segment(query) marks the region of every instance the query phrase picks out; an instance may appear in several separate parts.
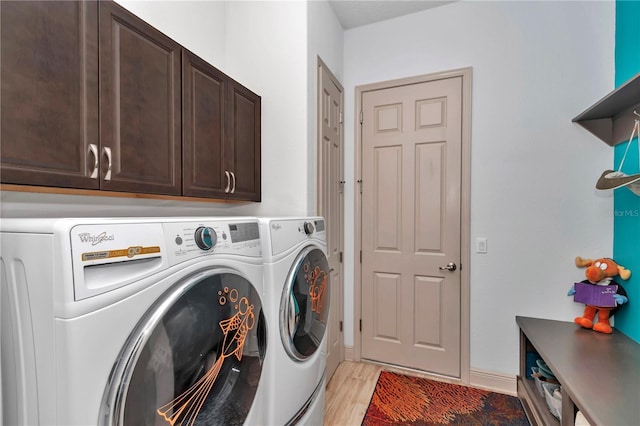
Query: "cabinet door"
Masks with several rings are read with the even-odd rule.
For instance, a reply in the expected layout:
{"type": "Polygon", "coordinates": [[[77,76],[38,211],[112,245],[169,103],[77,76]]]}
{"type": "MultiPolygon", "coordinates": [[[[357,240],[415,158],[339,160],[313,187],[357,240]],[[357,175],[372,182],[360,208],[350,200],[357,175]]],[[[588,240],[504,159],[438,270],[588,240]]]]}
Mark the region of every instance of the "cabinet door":
{"type": "Polygon", "coordinates": [[[101,188],[108,190],[176,195],[181,194],[181,144],[180,45],[113,2],[99,2],[100,34],[100,85],[101,163],[101,188]]]}
{"type": "Polygon", "coordinates": [[[227,141],[230,147],[225,153],[229,170],[233,173],[231,193],[228,197],[239,200],[260,201],[261,197],[261,98],[257,95],[230,78],[227,102],[227,141]]]}
{"type": "Polygon", "coordinates": [[[1,182],[6,183],[96,189],[99,185],[97,176],[91,177],[97,159],[98,133],[98,61],[97,6],[96,2],[42,1],[4,1],[0,2],[1,99],[0,128],[2,147],[0,157],[1,182]]]}
{"type": "Polygon", "coordinates": [[[182,90],[183,132],[182,146],[183,160],[183,195],[188,196],[223,198],[227,197],[226,191],[230,186],[230,177],[224,165],[224,114],[226,86],[227,77],[221,72],[192,53],[183,48],[182,66],[183,70],[182,74],[183,82],[182,90]]]}

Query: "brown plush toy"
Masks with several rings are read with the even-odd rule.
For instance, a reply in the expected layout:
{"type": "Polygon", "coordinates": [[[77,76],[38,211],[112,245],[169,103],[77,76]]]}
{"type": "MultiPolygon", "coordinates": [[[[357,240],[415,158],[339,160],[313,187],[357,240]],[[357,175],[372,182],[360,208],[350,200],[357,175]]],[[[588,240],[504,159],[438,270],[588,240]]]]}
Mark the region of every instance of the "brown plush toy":
{"type": "Polygon", "coordinates": [[[631,271],[618,264],[613,260],[608,258],[602,258],[594,260],[576,257],[575,261],[576,267],[586,267],[585,275],[587,279],[573,286],[567,295],[576,295],[576,286],[580,284],[587,284],[597,286],[617,286],[613,295],[615,306],[599,306],[592,304],[585,303],[585,307],[583,316],[574,318],[574,322],[585,328],[591,328],[595,331],[606,333],[612,333],[612,328],[609,319],[617,310],[617,306],[628,302],[627,294],[623,287],[612,279],[618,275],[622,280],[628,280],[631,275],[631,271]],[[598,315],[597,323],[593,324],[596,314],[598,315]]]}

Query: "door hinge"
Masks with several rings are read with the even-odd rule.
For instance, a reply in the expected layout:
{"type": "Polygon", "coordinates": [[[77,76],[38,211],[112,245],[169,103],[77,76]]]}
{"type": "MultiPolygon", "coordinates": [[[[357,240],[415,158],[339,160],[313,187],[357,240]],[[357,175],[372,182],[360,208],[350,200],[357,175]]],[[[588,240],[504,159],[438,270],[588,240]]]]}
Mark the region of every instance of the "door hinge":
{"type": "Polygon", "coordinates": [[[359,330],[361,333],[362,329],[362,319],[360,319],[359,322],[359,330]]]}
{"type": "Polygon", "coordinates": [[[343,261],[343,252],[339,252],[339,262],[342,263],[343,261]]]}
{"type": "Polygon", "coordinates": [[[362,189],[363,183],[362,179],[358,179],[357,182],[359,185],[359,189],[361,195],[362,193],[362,189]]]}
{"type": "Polygon", "coordinates": [[[363,122],[363,110],[360,110],[360,124],[364,123],[363,122]]]}
{"type": "Polygon", "coordinates": [[[339,123],[342,124],[343,122],[343,113],[341,110],[339,113],[339,123]]]}
{"type": "Polygon", "coordinates": [[[362,263],[362,251],[360,250],[359,257],[360,259],[360,263],[362,263]]]}
{"type": "Polygon", "coordinates": [[[339,321],[339,331],[342,332],[343,330],[343,321],[339,321]]]}

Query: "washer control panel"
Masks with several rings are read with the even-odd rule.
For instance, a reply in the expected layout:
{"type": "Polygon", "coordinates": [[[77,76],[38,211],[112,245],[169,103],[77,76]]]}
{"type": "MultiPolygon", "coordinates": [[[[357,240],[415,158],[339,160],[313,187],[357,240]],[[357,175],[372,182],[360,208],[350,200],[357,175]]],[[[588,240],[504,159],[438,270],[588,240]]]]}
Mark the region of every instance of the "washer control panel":
{"type": "Polygon", "coordinates": [[[165,222],[163,225],[170,264],[178,263],[196,257],[212,254],[231,254],[252,257],[262,257],[258,223],[254,221],[241,221],[235,222],[227,221],[193,222],[165,222]]]}
{"type": "Polygon", "coordinates": [[[74,300],[81,300],[122,287],[173,265],[203,256],[218,255],[231,255],[253,258],[252,262],[261,262],[262,250],[258,222],[249,218],[219,220],[204,218],[189,220],[162,221],[158,220],[112,220],[107,222],[79,224],[72,227],[69,234],[71,246],[74,281],[74,300]]]}
{"type": "Polygon", "coordinates": [[[209,250],[214,247],[217,242],[217,235],[216,231],[212,228],[208,226],[201,226],[196,229],[194,237],[196,244],[200,249],[205,250],[209,250]]]}

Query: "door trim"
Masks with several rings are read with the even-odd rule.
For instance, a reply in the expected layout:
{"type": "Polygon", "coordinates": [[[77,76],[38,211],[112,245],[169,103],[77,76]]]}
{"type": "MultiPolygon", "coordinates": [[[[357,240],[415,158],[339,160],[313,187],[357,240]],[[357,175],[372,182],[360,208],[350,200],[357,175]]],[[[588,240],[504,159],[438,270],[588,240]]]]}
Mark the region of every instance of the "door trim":
{"type": "Polygon", "coordinates": [[[355,100],[355,161],[354,168],[355,172],[354,211],[355,234],[354,245],[354,307],[353,329],[354,337],[353,358],[356,362],[361,360],[361,338],[360,323],[362,308],[362,275],[360,257],[362,246],[362,198],[360,182],[362,178],[362,130],[359,124],[362,107],[362,96],[365,92],[456,77],[462,77],[462,171],[460,200],[461,204],[460,244],[461,256],[461,285],[460,378],[461,382],[466,384],[470,383],[470,205],[471,163],[470,159],[471,129],[471,119],[472,67],[463,68],[400,79],[364,85],[356,87],[355,100]]]}
{"type": "MultiPolygon", "coordinates": [[[[317,87],[316,118],[317,122],[316,129],[316,140],[317,170],[316,177],[317,183],[316,206],[317,204],[316,212],[319,214],[322,208],[322,197],[325,189],[322,186],[322,170],[320,166],[324,160],[322,153],[322,128],[320,124],[322,119],[321,102],[322,87],[321,74],[325,72],[339,89],[344,97],[344,90],[343,86],[320,57],[318,55],[317,60],[317,87]]],[[[341,143],[344,148],[344,130],[341,135],[341,143]]],[[[341,164],[341,173],[344,174],[344,168],[341,164]]]]}
{"type": "MultiPolygon", "coordinates": [[[[317,55],[317,71],[316,75],[317,81],[316,96],[316,153],[317,157],[316,164],[316,180],[317,184],[316,205],[316,213],[320,216],[324,207],[323,200],[324,194],[328,189],[323,186],[323,163],[330,160],[325,158],[323,154],[322,107],[323,86],[322,79],[323,74],[327,75],[340,91],[341,110],[340,113],[344,116],[344,88],[338,79],[321,58],[317,55]]],[[[332,306],[333,311],[340,309],[337,319],[342,325],[344,322],[345,312],[344,283],[345,265],[343,261],[339,263],[341,282],[337,286],[332,284],[331,291],[339,290],[339,301],[338,306],[332,306]]],[[[345,229],[344,224],[345,202],[345,193],[343,186],[341,207],[339,212],[340,218],[340,247],[343,254],[345,249],[345,229]]],[[[344,175],[344,123],[341,119],[340,146],[340,176],[337,178],[344,183],[345,178],[344,175]]],[[[344,332],[341,325],[339,336],[340,344],[339,342],[338,365],[345,360],[345,355],[344,332]]],[[[328,328],[326,331],[327,337],[330,333],[328,328]]],[[[327,380],[331,379],[330,375],[327,380]]]]}

